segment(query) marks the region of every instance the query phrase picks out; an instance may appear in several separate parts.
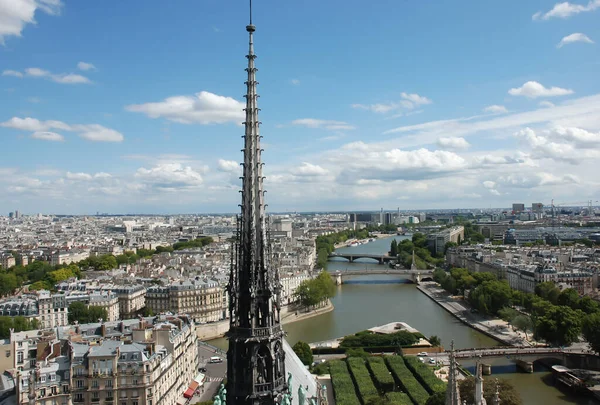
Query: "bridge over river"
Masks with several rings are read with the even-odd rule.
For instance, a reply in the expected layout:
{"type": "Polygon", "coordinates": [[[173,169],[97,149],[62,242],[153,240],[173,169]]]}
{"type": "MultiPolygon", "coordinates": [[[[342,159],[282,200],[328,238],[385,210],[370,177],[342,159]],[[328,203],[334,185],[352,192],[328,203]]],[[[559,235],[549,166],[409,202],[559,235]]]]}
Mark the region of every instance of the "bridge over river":
{"type": "Polygon", "coordinates": [[[412,281],[417,284],[426,279],[432,280],[433,274],[433,270],[418,270],[396,269],[384,269],[374,269],[356,270],[338,271],[330,273],[337,285],[341,285],[346,281],[358,276],[373,275],[398,275],[409,276],[412,281]]]}
{"type": "Polygon", "coordinates": [[[391,261],[395,261],[396,257],[391,256],[387,255],[376,254],[360,253],[335,253],[335,252],[328,255],[328,259],[337,258],[342,258],[347,260],[351,263],[358,259],[371,259],[375,260],[380,264],[390,263],[391,261]]]}
{"type": "MultiPolygon", "coordinates": [[[[575,363],[580,364],[581,360],[588,356],[588,352],[579,348],[526,347],[496,347],[492,348],[455,350],[455,355],[456,359],[481,359],[484,369],[484,374],[491,375],[491,366],[485,363],[485,359],[502,358],[506,358],[517,364],[517,367],[524,371],[529,373],[533,372],[533,363],[538,361],[548,366],[559,364],[566,365],[569,363],[575,363]]],[[[449,360],[449,351],[442,354],[438,355],[444,364],[448,364],[449,360]]]]}

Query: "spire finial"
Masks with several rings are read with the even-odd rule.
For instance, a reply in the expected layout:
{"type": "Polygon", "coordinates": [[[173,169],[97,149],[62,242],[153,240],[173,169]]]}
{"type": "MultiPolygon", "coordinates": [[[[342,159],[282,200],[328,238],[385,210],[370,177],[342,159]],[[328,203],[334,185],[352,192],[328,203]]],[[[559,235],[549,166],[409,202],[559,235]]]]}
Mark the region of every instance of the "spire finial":
{"type": "Polygon", "coordinates": [[[246,26],[246,30],[250,33],[254,32],[255,31],[255,27],[252,23],[252,0],[250,0],[250,4],[249,17],[250,17],[249,21],[249,25],[246,26]]]}

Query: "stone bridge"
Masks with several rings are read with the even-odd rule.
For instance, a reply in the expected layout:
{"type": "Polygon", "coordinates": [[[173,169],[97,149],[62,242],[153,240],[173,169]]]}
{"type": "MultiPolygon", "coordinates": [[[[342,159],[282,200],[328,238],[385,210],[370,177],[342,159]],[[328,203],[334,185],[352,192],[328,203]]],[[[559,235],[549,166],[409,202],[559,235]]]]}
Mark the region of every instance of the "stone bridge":
{"type": "MultiPolygon", "coordinates": [[[[548,362],[555,364],[567,364],[566,356],[570,354],[581,354],[583,350],[579,349],[541,347],[535,348],[536,347],[527,348],[523,347],[519,348],[513,347],[500,347],[498,348],[476,349],[466,349],[454,351],[456,359],[487,358],[507,358],[515,362],[518,368],[529,373],[533,373],[533,363],[537,361],[548,362]]],[[[484,374],[491,375],[491,366],[484,364],[484,374]]]]}
{"type": "Polygon", "coordinates": [[[410,276],[411,280],[416,284],[420,283],[423,279],[427,278],[431,279],[433,276],[433,270],[417,270],[395,269],[383,269],[379,270],[367,269],[366,270],[338,271],[330,273],[337,285],[341,285],[346,281],[357,276],[372,275],[401,275],[410,276]]]}
{"type": "Polygon", "coordinates": [[[329,259],[336,258],[342,258],[347,260],[351,263],[358,259],[362,259],[364,258],[376,260],[379,264],[383,264],[391,262],[396,260],[396,257],[385,255],[370,254],[364,253],[365,254],[357,253],[331,253],[328,257],[329,259]]]}

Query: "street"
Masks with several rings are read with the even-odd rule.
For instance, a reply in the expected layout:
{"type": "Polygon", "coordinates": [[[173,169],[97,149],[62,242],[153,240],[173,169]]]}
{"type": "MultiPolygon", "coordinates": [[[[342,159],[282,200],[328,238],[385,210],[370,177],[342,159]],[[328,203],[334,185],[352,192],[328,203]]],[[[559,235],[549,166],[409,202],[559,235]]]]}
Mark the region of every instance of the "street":
{"type": "Polygon", "coordinates": [[[206,368],[204,385],[200,387],[198,392],[188,403],[194,404],[193,403],[211,400],[217,392],[226,374],[227,368],[226,354],[219,351],[215,351],[212,347],[199,343],[198,347],[199,365],[200,368],[206,368]],[[214,356],[218,356],[224,360],[220,363],[208,363],[209,359],[214,356]]]}

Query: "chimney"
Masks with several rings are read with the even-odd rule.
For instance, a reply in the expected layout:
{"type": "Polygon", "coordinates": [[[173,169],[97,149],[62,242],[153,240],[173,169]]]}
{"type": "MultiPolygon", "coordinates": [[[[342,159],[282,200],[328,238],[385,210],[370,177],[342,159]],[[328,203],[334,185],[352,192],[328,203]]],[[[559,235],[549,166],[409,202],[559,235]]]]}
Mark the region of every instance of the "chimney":
{"type": "Polygon", "coordinates": [[[106,326],[103,322],[100,327],[101,331],[101,335],[102,337],[106,337],[106,326]]]}
{"type": "Polygon", "coordinates": [[[75,333],[77,334],[81,334],[81,329],[79,325],[79,323],[76,319],[74,322],[75,328],[75,333]]]}
{"type": "Polygon", "coordinates": [[[122,322],[121,320],[118,325],[119,331],[122,333],[124,333],[125,329],[123,320],[122,322]]]}

